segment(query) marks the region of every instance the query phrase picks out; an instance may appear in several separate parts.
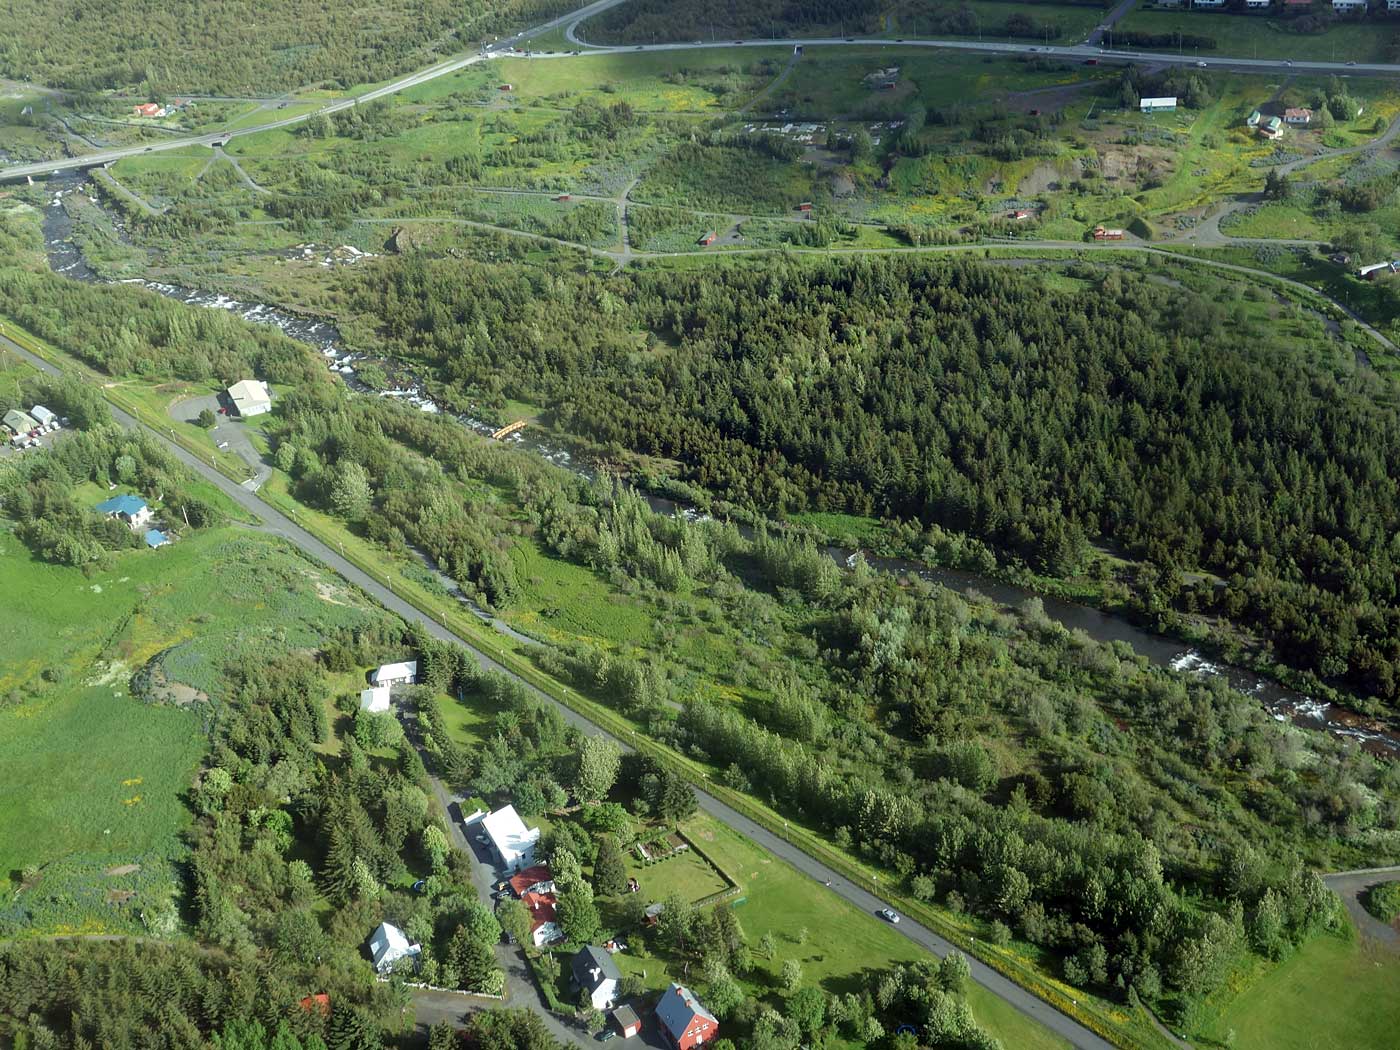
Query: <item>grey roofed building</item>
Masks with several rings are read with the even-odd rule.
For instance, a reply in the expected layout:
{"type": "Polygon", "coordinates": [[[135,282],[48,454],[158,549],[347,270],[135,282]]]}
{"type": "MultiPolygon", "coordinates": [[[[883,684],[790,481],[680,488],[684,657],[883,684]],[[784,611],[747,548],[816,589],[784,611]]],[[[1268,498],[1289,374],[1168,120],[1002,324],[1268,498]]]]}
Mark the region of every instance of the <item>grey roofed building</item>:
{"type": "Polygon", "coordinates": [[[609,1008],[612,1004],[622,975],[610,955],[600,948],[589,944],[574,955],[571,961],[571,973],[576,984],[587,993],[594,1007],[601,1010],[609,1008]]]}

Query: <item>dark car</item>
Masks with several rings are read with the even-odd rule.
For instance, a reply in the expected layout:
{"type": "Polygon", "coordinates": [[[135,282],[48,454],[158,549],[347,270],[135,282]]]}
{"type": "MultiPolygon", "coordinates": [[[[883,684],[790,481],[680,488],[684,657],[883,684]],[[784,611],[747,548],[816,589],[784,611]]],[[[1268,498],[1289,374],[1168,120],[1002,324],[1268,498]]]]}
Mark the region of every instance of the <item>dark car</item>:
{"type": "Polygon", "coordinates": [[[616,1038],[617,1034],[616,1030],[612,1028],[605,1028],[597,1034],[596,1039],[600,1042],[606,1042],[616,1038]]]}

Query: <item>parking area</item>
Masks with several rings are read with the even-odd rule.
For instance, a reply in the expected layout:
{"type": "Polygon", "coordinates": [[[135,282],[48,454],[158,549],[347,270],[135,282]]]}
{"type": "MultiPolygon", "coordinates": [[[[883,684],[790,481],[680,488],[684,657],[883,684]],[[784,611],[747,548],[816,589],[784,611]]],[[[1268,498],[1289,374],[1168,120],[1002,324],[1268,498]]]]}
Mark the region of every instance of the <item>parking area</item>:
{"type": "Polygon", "coordinates": [[[254,473],[254,477],[246,484],[256,492],[272,473],[250,440],[246,425],[236,414],[227,396],[221,394],[188,398],[172,404],[169,409],[170,418],[197,426],[200,414],[206,410],[214,414],[217,423],[208,431],[217,449],[234,454],[244,461],[254,473]]]}

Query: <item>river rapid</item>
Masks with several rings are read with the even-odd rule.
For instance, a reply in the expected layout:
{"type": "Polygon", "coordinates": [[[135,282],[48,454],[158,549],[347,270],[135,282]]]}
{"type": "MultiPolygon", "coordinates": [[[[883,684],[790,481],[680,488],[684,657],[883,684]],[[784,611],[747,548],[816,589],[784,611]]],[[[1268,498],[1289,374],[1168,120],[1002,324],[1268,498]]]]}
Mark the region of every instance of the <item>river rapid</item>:
{"type": "MultiPolygon", "coordinates": [[[[1211,661],[1192,648],[1170,638],[1147,631],[1118,616],[1050,596],[971,571],[934,567],[904,559],[883,557],[852,549],[827,547],[826,554],[845,568],[862,556],[871,567],[903,577],[915,577],[961,592],[974,591],[1004,606],[1016,607],[1033,598],[1041,599],[1046,617],[1101,642],[1124,642],[1153,665],[1205,677],[1222,677],[1235,689],[1257,699],[1276,720],[1354,740],[1369,751],[1380,754],[1400,754],[1400,736],[1355,713],[1312,698],[1248,670],[1211,661]]],[[[365,396],[393,397],[431,414],[447,412],[428,395],[421,381],[401,363],[346,351],[335,325],[265,304],[238,300],[225,295],[156,282],[136,280],[155,292],[196,306],[234,312],[248,321],[273,325],[291,337],[315,347],[349,387],[365,396]],[[395,377],[395,388],[377,391],[359,379],[355,366],[371,361],[395,377]]],[[[53,177],[48,183],[50,199],[43,211],[43,228],[49,266],[56,272],[79,281],[101,282],[72,241],[73,223],[61,201],[66,194],[83,192],[84,175],[73,173],[53,177]]],[[[591,479],[595,473],[566,450],[551,445],[526,429],[505,439],[518,449],[591,479]]],[[[694,508],[666,499],[648,495],[650,506],[659,513],[698,516],[694,508]]],[[[495,425],[463,414],[454,418],[477,433],[491,435],[495,425]]],[[[534,643],[480,610],[473,609],[504,633],[534,643]]]]}

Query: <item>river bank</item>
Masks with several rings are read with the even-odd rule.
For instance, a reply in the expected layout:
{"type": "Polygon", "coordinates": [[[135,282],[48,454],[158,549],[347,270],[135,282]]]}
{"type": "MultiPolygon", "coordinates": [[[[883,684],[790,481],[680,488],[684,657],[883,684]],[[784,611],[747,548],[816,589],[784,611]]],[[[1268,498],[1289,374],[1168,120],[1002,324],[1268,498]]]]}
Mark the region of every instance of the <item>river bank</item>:
{"type": "MultiPolygon", "coordinates": [[[[1224,678],[1231,687],[1256,699],[1275,719],[1352,740],[1379,753],[1400,753],[1400,734],[1357,713],[1283,685],[1274,678],[1221,660],[1218,655],[1136,624],[1124,615],[1068,600],[1051,592],[1007,580],[1004,575],[931,565],[912,558],[887,556],[856,547],[828,544],[825,553],[834,561],[849,568],[858,557],[879,571],[921,580],[960,591],[973,591],[1003,606],[1019,607],[1038,600],[1048,618],[1103,643],[1122,642],[1153,665],[1184,673],[1224,678]]],[[[223,294],[132,277],[128,283],[139,283],[157,293],[193,305],[236,313],[248,321],[274,325],[289,336],[315,347],[347,386],[363,396],[393,397],[426,413],[447,414],[477,433],[490,436],[497,425],[454,410],[434,397],[424,379],[402,362],[346,349],[335,324],[264,303],[242,300],[223,294]],[[372,370],[376,383],[366,383],[359,372],[372,370]],[[390,379],[387,390],[380,377],[390,379]]],[[[53,179],[47,188],[51,199],[43,210],[44,237],[50,267],[56,272],[81,281],[102,281],[73,242],[73,222],[63,204],[64,195],[83,192],[84,180],[78,174],[53,179]]],[[[586,478],[595,477],[597,467],[586,458],[528,428],[506,438],[512,446],[586,478]]],[[[696,517],[704,513],[696,506],[649,493],[648,501],[656,512],[696,517]]],[[[473,610],[507,633],[516,633],[503,622],[477,608],[473,610]]]]}

